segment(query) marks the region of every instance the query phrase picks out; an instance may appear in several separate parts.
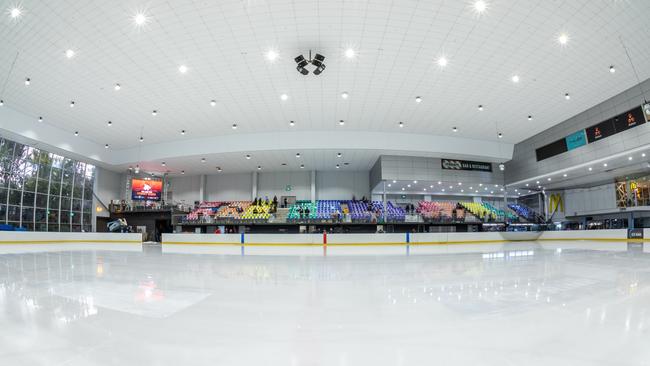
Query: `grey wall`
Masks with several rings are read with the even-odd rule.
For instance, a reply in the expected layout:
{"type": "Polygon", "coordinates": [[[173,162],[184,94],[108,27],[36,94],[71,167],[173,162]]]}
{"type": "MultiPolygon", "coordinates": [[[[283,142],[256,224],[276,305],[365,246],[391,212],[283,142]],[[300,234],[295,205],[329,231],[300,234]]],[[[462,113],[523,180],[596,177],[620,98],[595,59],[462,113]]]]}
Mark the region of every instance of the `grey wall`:
{"type": "MultiPolygon", "coordinates": [[[[643,145],[650,144],[650,124],[645,124],[599,141],[573,150],[537,163],[535,149],[555,141],[577,131],[591,126],[634,108],[642,105],[645,100],[638,85],[634,87],[536,135],[515,145],[513,159],[506,164],[506,181],[510,183],[549,173],[562,169],[567,168],[635,148],[643,145]]],[[[650,90],[650,79],[642,83],[644,90],[650,90]]]]}
{"type": "Polygon", "coordinates": [[[209,201],[222,201],[245,200],[251,200],[252,190],[252,173],[234,173],[232,174],[226,174],[208,175],[206,178],[206,199],[209,201]]]}
{"type": "Polygon", "coordinates": [[[386,180],[408,180],[431,181],[458,182],[471,183],[498,184],[500,185],[504,183],[504,177],[503,172],[499,170],[498,164],[492,164],[493,168],[493,172],[464,171],[456,170],[446,170],[441,168],[441,159],[437,158],[414,157],[402,156],[381,156],[381,179],[386,180]]]}
{"type": "Polygon", "coordinates": [[[364,197],[370,197],[369,180],[369,172],[365,171],[352,172],[342,171],[329,171],[325,172],[316,172],[316,198],[320,200],[333,200],[350,199],[354,196],[358,199],[364,197]]]}

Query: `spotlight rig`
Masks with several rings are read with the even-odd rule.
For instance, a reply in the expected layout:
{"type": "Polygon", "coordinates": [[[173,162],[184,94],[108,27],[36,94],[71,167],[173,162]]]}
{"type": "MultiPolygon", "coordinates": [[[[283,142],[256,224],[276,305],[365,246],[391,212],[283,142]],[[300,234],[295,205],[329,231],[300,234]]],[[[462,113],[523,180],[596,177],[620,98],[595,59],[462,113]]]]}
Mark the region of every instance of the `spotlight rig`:
{"type": "Polygon", "coordinates": [[[323,72],[326,67],[324,63],[325,57],[317,52],[312,60],[311,49],[309,52],[309,59],[307,59],[302,55],[297,56],[294,60],[297,64],[296,70],[303,75],[309,75],[309,70],[304,67],[308,66],[310,63],[317,68],[313,71],[314,75],[319,75],[323,72]]]}

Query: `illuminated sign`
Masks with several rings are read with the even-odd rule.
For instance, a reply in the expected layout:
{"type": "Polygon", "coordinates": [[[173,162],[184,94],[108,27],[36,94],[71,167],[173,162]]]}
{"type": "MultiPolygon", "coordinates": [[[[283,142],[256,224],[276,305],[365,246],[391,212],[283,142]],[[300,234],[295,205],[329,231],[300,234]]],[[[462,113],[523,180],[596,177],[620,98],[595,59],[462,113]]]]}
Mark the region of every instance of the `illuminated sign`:
{"type": "Polygon", "coordinates": [[[162,181],[158,180],[133,179],[131,184],[132,194],[132,200],[160,200],[162,193],[162,181]]]}
{"type": "Polygon", "coordinates": [[[586,145],[587,143],[586,135],[584,130],[580,130],[570,135],[565,138],[566,144],[569,151],[582,146],[586,145]]]}
{"type": "Polygon", "coordinates": [[[488,162],[482,162],[459,160],[441,159],[441,165],[442,169],[451,170],[458,170],[477,171],[492,172],[492,164],[488,162]]]}

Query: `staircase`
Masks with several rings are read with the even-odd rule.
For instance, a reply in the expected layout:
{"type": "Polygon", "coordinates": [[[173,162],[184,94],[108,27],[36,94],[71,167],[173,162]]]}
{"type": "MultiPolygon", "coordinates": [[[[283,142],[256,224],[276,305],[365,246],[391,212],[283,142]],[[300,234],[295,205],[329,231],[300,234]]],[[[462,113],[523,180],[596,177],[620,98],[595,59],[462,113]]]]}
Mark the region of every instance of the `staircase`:
{"type": "Polygon", "coordinates": [[[279,223],[286,223],[288,214],[289,212],[289,208],[277,208],[277,210],[275,214],[275,218],[271,220],[269,220],[270,222],[279,223]]]}

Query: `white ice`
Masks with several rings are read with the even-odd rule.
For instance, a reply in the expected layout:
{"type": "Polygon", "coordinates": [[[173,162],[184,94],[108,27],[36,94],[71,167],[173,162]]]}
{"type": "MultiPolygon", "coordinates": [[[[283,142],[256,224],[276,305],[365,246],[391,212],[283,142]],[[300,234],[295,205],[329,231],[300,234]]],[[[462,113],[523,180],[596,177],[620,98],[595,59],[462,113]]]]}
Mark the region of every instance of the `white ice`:
{"type": "Polygon", "coordinates": [[[650,365],[650,253],[639,244],[592,242],[572,242],[477,245],[370,247],[329,247],[326,254],[321,247],[246,247],[242,257],[240,246],[165,246],[127,246],[67,245],[0,246],[0,365],[123,365],[288,365],[292,366],[341,365],[518,365],[650,365]]]}

